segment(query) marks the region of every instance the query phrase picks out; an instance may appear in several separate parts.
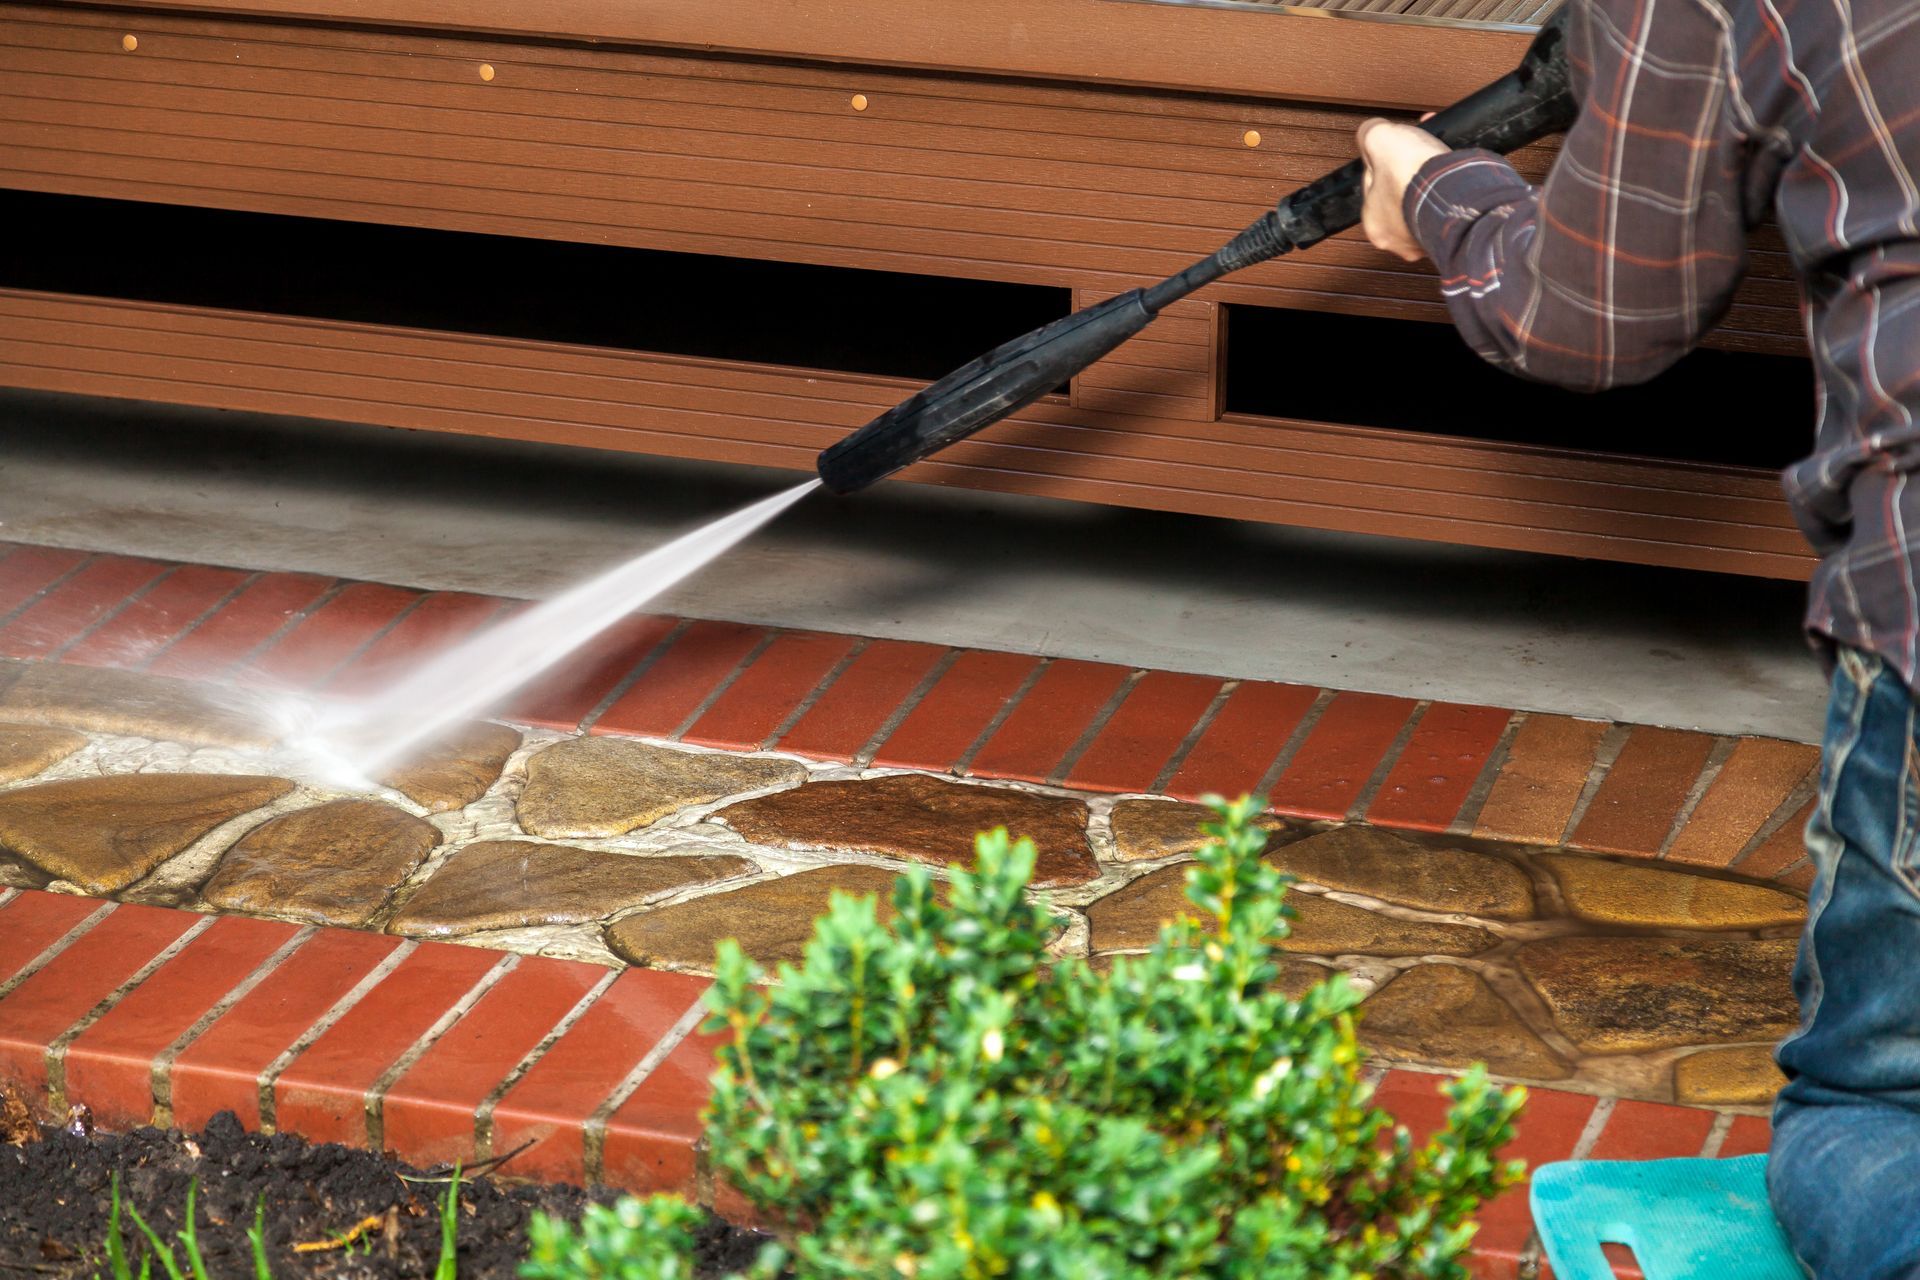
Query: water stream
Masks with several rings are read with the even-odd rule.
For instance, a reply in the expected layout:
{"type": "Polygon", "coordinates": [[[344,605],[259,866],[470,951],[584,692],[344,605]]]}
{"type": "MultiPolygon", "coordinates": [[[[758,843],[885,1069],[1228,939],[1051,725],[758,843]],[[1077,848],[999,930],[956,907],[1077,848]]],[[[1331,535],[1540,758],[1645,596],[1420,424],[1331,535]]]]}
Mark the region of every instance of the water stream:
{"type": "Polygon", "coordinates": [[[291,732],[287,745],[312,763],[315,773],[346,787],[364,788],[453,727],[499,709],[509,697],[616,623],[704,567],[820,487],[816,478],[705,525],[476,634],[368,698],[313,707],[304,726],[291,732]]]}

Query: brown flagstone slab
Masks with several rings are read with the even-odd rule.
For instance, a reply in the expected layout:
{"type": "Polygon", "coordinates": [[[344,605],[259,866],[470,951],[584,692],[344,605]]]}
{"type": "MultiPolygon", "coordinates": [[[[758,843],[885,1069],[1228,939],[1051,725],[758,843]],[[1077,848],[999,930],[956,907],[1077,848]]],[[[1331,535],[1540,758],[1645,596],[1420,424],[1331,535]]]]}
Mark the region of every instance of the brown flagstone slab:
{"type": "Polygon", "coordinates": [[[1369,1049],[1390,1057],[1459,1069],[1482,1061],[1496,1074],[1526,1079],[1559,1080],[1571,1075],[1571,1069],[1475,971],[1459,965],[1428,964],[1410,968],[1367,999],[1360,1011],[1359,1036],[1369,1049]]]}
{"type": "MultiPolygon", "coordinates": [[[[1385,957],[1476,954],[1494,945],[1494,935],[1477,927],[1439,922],[1411,921],[1368,910],[1314,894],[1294,893],[1287,900],[1297,914],[1289,935],[1278,945],[1287,952],[1324,955],[1361,954],[1385,957]]],[[[1155,870],[1087,907],[1094,952],[1146,949],[1154,942],[1163,923],[1178,914],[1199,915],[1185,895],[1185,875],[1190,863],[1155,870]]]]}
{"type": "Polygon", "coordinates": [[[405,795],[430,812],[442,812],[463,807],[483,797],[500,777],[507,760],[521,745],[521,733],[506,726],[487,722],[475,722],[428,746],[407,763],[385,774],[379,781],[405,795]]]}
{"type": "Polygon", "coordinates": [[[37,775],[84,746],[87,740],[85,735],[72,730],[32,725],[0,724],[0,784],[16,782],[37,775]]]}
{"type": "Polygon", "coordinates": [[[117,669],[35,662],[0,697],[0,719],[193,744],[250,749],[269,749],[278,738],[257,705],[229,688],[117,669]]]}
{"type": "Polygon", "coordinates": [[[1791,939],[1744,940],[1590,937],[1549,939],[1525,944],[1516,951],[1519,967],[1547,1003],[1562,1031],[1585,1052],[1611,1053],[1776,1038],[1794,1029],[1799,1015],[1789,981],[1796,945],[1791,939]]]}
{"type": "Polygon", "coordinates": [[[1758,738],[1740,739],[1666,854],[1669,860],[1724,867],[1731,863],[1791,792],[1811,774],[1819,762],[1819,747],[1802,743],[1758,738]]]}
{"type": "Polygon", "coordinates": [[[279,816],[253,830],[228,850],[201,894],[208,903],[223,909],[345,927],[363,926],[377,914],[394,891],[442,839],[439,830],[430,823],[383,802],[365,799],[342,799],[279,816]]]}
{"type": "Polygon", "coordinates": [[[1743,1046],[1730,1048],[1705,1050],[1679,1059],[1674,1068],[1675,1097],[1678,1102],[1698,1105],[1755,1106],[1769,1104],[1787,1080],[1774,1062],[1772,1050],[1761,1046],[1743,1046]]]}
{"type": "Polygon", "coordinates": [[[715,815],[749,841],[771,847],[864,853],[936,865],[971,864],[975,834],[998,827],[1033,840],[1038,856],[1032,884],[1039,887],[1079,884],[1096,878],[1100,872],[1087,839],[1088,807],[1081,801],[1006,788],[951,782],[916,773],[875,778],[820,782],[731,805],[715,815]]]}
{"type": "MultiPolygon", "coordinates": [[[[1288,998],[1298,1000],[1309,991],[1341,971],[1333,966],[1301,957],[1288,956],[1280,958],[1278,975],[1274,983],[1288,998]]],[[[1088,962],[1093,971],[1110,974],[1116,961],[1125,957],[1125,953],[1106,953],[1089,957],[1088,962]]],[[[1133,959],[1139,960],[1139,953],[1131,953],[1133,959]]]]}
{"type": "MultiPolygon", "coordinates": [[[[1215,820],[1214,811],[1202,805],[1160,800],[1131,798],[1118,801],[1111,810],[1110,823],[1117,860],[1125,862],[1144,861],[1179,855],[1190,855],[1204,846],[1211,839],[1199,830],[1199,823],[1215,820]]],[[[1263,824],[1271,830],[1279,830],[1281,825],[1278,819],[1264,819],[1263,824]]]]}
{"type": "Polygon", "coordinates": [[[1357,893],[1399,905],[1437,912],[1474,915],[1497,920],[1523,920],[1535,914],[1532,882],[1521,868],[1497,855],[1471,850],[1423,844],[1378,827],[1345,825],[1312,835],[1269,854],[1268,861],[1285,872],[1326,888],[1357,893]]]}
{"type": "Polygon", "coordinates": [[[92,894],[111,894],[136,882],[222,824],[277,800],[294,788],[284,779],[250,775],[135,774],[72,779],[43,783],[0,794],[0,849],[53,877],[71,883],[92,894]]]}
{"type": "Polygon", "coordinates": [[[769,968],[782,961],[799,963],[816,919],[827,911],[833,891],[877,895],[882,923],[892,919],[891,894],[896,874],[864,865],[840,865],[810,870],[650,910],[619,920],[607,930],[606,941],[617,954],[635,965],[712,968],[715,946],[722,938],[735,938],[750,958],[769,968]]]}
{"type": "Polygon", "coordinates": [[[523,841],[483,841],[458,849],[400,909],[388,931],[409,936],[454,936],[481,931],[582,923],[602,919],[667,892],[751,872],[755,864],[737,856],[634,855],[523,841]]]}
{"type": "Polygon", "coordinates": [[[518,803],[519,825],[533,835],[555,838],[615,837],[648,825],[690,805],[708,803],[741,792],[800,782],[806,777],[806,767],[794,761],[684,751],[611,737],[584,737],[564,741],[534,755],[529,762],[526,786],[518,803]]]}
{"type": "Polygon", "coordinates": [[[1704,929],[1755,929],[1800,924],[1805,918],[1805,901],[1795,895],[1765,886],[1713,878],[1654,864],[1626,864],[1576,855],[1555,854],[1542,859],[1556,878],[1570,914],[1589,922],[1635,926],[1704,929]]]}

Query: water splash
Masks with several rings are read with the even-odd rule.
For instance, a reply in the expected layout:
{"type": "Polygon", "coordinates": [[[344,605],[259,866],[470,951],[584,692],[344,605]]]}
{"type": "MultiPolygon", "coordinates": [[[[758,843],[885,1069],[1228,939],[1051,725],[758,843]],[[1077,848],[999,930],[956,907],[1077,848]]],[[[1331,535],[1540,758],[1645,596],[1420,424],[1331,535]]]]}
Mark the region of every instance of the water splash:
{"type": "Polygon", "coordinates": [[[366,699],[313,708],[306,716],[290,708],[286,746],[308,760],[314,773],[344,787],[363,789],[449,729],[499,708],[510,696],[609,627],[707,565],[820,486],[816,478],[697,529],[479,633],[366,699]]]}

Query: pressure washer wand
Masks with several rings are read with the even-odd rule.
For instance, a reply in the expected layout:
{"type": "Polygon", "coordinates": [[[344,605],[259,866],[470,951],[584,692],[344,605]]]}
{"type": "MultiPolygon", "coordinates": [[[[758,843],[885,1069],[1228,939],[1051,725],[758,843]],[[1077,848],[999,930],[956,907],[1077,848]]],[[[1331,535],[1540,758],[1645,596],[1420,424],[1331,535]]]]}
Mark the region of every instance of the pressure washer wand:
{"type": "MultiPolygon", "coordinates": [[[[1290,194],[1221,249],[1152,287],[1131,290],[1005,343],[922,390],[821,453],[817,471],[826,488],[840,494],[855,492],[1021,409],[1091,365],[1146,327],[1162,309],[1231,272],[1317,243],[1358,223],[1362,206],[1364,165],[1358,159],[1290,194]]],[[[1431,117],[1420,126],[1455,148],[1483,148],[1504,153],[1567,128],[1577,113],[1565,55],[1567,4],[1546,20],[1517,69],[1431,117]]]]}

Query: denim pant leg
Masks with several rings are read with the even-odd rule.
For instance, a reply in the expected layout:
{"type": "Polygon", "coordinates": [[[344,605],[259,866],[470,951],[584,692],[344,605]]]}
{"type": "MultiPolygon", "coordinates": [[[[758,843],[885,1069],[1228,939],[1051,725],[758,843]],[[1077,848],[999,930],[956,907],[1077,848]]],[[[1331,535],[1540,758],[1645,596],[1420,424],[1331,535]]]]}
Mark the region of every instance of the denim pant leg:
{"type": "Polygon", "coordinates": [[[1777,1055],[1789,1079],[1777,1107],[1769,1180],[1775,1210],[1804,1265],[1819,1280],[1920,1280],[1920,840],[1920,785],[1916,701],[1901,681],[1872,656],[1846,651],[1835,672],[1823,750],[1820,797],[1806,837],[1816,874],[1793,981],[1803,1021],[1777,1055]]]}

